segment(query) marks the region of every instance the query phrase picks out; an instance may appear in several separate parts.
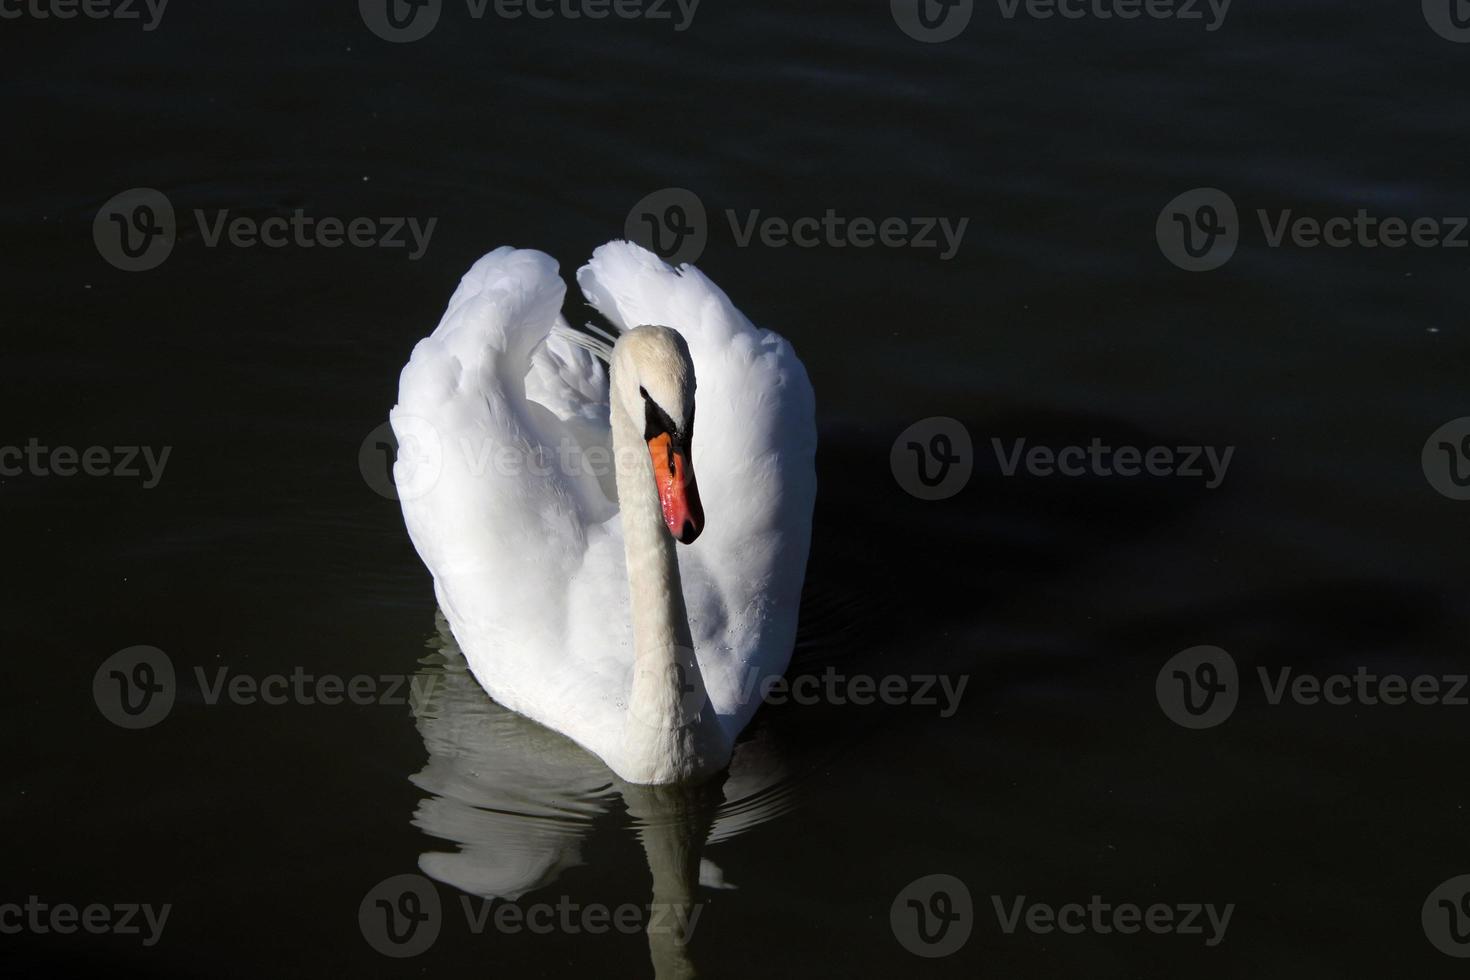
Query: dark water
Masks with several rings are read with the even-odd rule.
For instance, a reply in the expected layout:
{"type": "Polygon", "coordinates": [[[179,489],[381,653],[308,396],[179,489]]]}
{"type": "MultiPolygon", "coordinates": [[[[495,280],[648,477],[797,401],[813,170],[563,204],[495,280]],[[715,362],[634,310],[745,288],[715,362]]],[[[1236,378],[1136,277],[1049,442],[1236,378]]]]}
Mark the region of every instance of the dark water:
{"type": "MultiPolygon", "coordinates": [[[[1452,675],[1466,671],[1467,507],[1433,488],[1420,459],[1427,439],[1466,408],[1465,249],[1270,246],[1254,214],[1447,218],[1470,213],[1464,168],[1470,47],[1435,36],[1418,4],[1235,3],[1217,31],[1198,21],[1009,18],[985,3],[957,40],[925,45],[902,33],[885,3],[704,2],[687,30],[652,20],[474,19],[453,2],[427,39],[392,45],[371,34],[353,4],[170,5],[155,31],[125,21],[1,19],[9,191],[2,200],[5,446],[171,448],[161,479],[11,475],[0,480],[6,546],[4,856],[0,902],[172,906],[156,945],[137,935],[0,933],[0,956],[17,975],[680,975],[1449,977],[1464,964],[1434,948],[1420,915],[1437,886],[1469,871],[1464,705],[1270,704],[1256,673],[1452,675]],[[437,624],[431,588],[396,511],[360,472],[359,451],[394,401],[398,370],[474,257],[503,242],[544,249],[574,270],[646,194],[691,188],[709,211],[703,267],[757,321],[785,332],[806,362],[819,399],[821,485],[794,676],[967,677],[957,712],[924,705],[783,704],[764,707],[726,780],[686,793],[642,792],[480,696],[437,624]],[[210,247],[191,212],[438,219],[428,249],[210,247]],[[1235,448],[1225,478],[1006,475],[991,443],[1235,448]],[[822,218],[970,218],[955,256],[923,248],[741,247],[724,214],[822,218]],[[463,912],[491,894],[527,907],[696,901],[702,913],[687,947],[634,931],[475,931],[463,912]],[[1003,930],[994,904],[1090,902],[1234,905],[1224,936],[1003,930]],[[1166,202],[1198,186],[1227,191],[1242,215],[1239,250],[1216,272],[1181,272],[1162,255],[1154,224],[1166,202]],[[959,419],[973,440],[974,477],[948,500],[920,501],[899,488],[888,453],[901,430],[937,415],[959,419]],[[1162,711],[1154,683],[1169,657],[1203,644],[1228,650],[1240,672],[1238,707],[1223,725],[1187,731],[1162,711]],[[156,187],[178,212],[178,243],[158,268],[125,273],[98,254],[93,219],[113,195],[156,187]],[[169,717],[135,732],[110,724],[92,695],[102,661],[137,644],[165,650],[179,677],[169,717]],[[443,909],[437,941],[410,960],[380,956],[359,926],[359,904],[385,878],[427,873],[443,909]],[[969,940],[951,956],[918,958],[898,938],[889,911],[912,881],[938,873],[961,879],[973,900],[969,940]],[[208,703],[218,670],[230,676],[414,677],[390,704],[208,703]]],[[[1470,916],[1430,900],[1431,930],[1470,916]]]]}

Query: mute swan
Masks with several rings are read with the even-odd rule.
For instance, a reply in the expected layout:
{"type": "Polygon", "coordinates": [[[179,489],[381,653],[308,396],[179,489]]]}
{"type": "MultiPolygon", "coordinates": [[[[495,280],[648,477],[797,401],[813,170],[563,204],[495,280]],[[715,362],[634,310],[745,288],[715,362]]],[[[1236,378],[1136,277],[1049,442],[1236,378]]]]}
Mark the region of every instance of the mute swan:
{"type": "Polygon", "coordinates": [[[393,472],[409,534],[434,579],[436,597],[476,679],[497,702],[577,741],[630,784],[662,784],[696,779],[724,768],[736,738],[758,708],[766,682],[784,673],[793,647],[815,495],[814,398],[804,368],[785,339],[753,326],[712,282],[692,266],[675,270],[636,244],[615,242],[600,247],[576,278],[586,299],[623,334],[610,345],[570,328],[560,313],[565,292],[555,261],[540,252],[503,247],[481,258],[465,275],[437,329],[418,344],[403,371],[391,420],[401,448],[393,472]]]}

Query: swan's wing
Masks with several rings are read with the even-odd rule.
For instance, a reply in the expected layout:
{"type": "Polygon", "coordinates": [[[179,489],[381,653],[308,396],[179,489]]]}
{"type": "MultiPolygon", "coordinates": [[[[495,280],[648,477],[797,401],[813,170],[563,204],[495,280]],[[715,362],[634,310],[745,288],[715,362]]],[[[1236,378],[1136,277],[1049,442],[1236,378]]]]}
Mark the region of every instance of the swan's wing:
{"type": "Polygon", "coordinates": [[[801,588],[808,552],[816,483],[814,465],[816,438],[814,396],[805,369],[788,342],[774,332],[756,328],[707,277],[692,265],[674,269],[651,253],[629,242],[614,242],[600,247],[577,277],[587,301],[622,330],[650,323],[676,329],[686,338],[694,363],[697,388],[693,464],[706,514],[705,530],[693,545],[677,549],[694,638],[705,683],[728,731],[739,732],[759,705],[759,682],[786,669],[794,640],[801,588]]]}
{"type": "Polygon", "coordinates": [[[422,559],[434,576],[437,596],[477,678],[498,701],[597,749],[601,732],[617,729],[622,717],[610,694],[625,685],[630,639],[619,634],[618,623],[628,624],[626,587],[606,586],[623,578],[621,537],[594,468],[578,455],[588,442],[606,434],[606,376],[588,353],[552,337],[566,290],[553,259],[539,252],[501,248],[480,259],[463,279],[437,329],[417,345],[400,378],[399,402],[390,415],[401,446],[394,473],[408,530],[422,559]],[[567,642],[567,623],[585,617],[605,625],[601,643],[579,649],[567,642]],[[576,718],[554,713],[565,704],[579,706],[576,718]],[[591,580],[598,588],[577,588],[576,583],[591,580]]]}
{"type": "Polygon", "coordinates": [[[601,433],[609,433],[608,378],[604,365],[584,347],[579,346],[570,339],[572,332],[560,318],[553,330],[533,352],[529,374],[526,379],[526,393],[529,398],[545,407],[563,421],[585,425],[601,433]]]}

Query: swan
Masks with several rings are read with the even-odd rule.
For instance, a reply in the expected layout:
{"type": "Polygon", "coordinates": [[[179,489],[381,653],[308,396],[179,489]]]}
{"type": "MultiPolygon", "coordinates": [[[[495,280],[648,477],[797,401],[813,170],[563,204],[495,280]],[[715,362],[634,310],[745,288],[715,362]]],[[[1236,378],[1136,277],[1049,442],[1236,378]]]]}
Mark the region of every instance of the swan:
{"type": "Polygon", "coordinates": [[[435,597],[478,683],[496,702],[574,740],[631,785],[696,781],[723,769],[770,682],[785,672],[793,647],[816,493],[814,396],[805,369],[786,339],[754,325],[694,266],[672,267],[636,244],[619,241],[600,246],[576,277],[582,294],[617,332],[573,330],[561,313],[566,289],[554,259],[538,251],[501,247],[479,259],[460,282],[438,327],[416,345],[402,373],[390,420],[400,446],[393,474],[409,536],[434,580],[435,597]]]}

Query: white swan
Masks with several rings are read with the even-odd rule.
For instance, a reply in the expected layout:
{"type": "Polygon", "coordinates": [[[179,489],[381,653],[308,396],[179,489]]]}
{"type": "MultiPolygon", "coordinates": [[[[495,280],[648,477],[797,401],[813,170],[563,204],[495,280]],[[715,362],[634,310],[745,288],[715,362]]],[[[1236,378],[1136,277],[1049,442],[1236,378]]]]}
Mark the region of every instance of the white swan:
{"type": "Polygon", "coordinates": [[[574,739],[630,783],[669,783],[697,778],[725,767],[737,736],[758,708],[765,683],[785,671],[793,645],[815,493],[814,399],[804,368],[780,335],[755,328],[703,274],[689,266],[675,270],[636,245],[619,241],[599,248],[577,277],[586,299],[623,333],[611,349],[570,328],[560,314],[565,291],[555,261],[540,252],[502,248],[485,256],[465,275],[437,329],[417,345],[401,376],[398,403],[390,416],[401,447],[394,471],[408,531],[435,581],[436,596],[477,680],[496,701],[574,739]],[[610,376],[593,352],[611,360],[610,376]]]}

